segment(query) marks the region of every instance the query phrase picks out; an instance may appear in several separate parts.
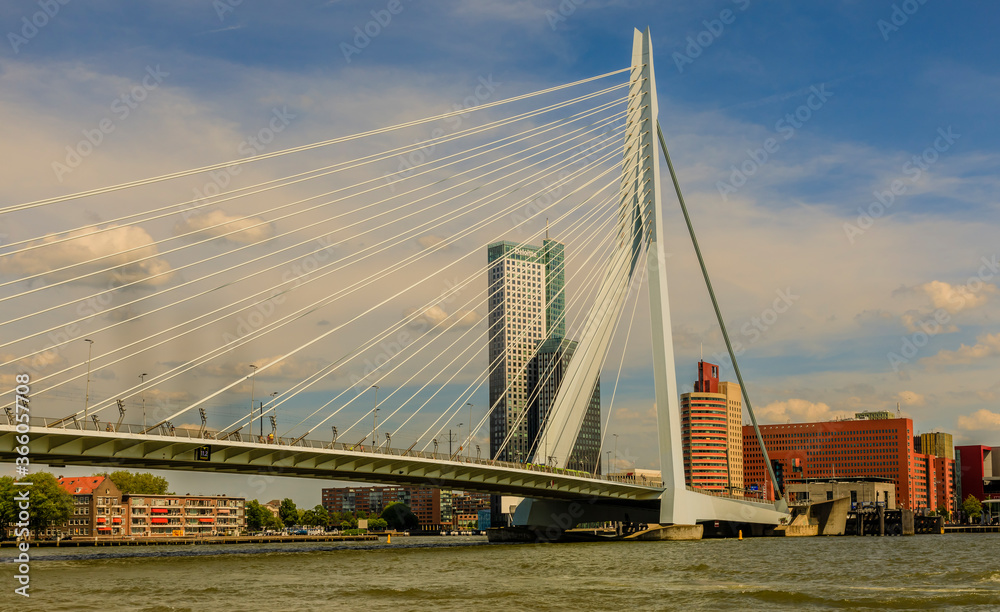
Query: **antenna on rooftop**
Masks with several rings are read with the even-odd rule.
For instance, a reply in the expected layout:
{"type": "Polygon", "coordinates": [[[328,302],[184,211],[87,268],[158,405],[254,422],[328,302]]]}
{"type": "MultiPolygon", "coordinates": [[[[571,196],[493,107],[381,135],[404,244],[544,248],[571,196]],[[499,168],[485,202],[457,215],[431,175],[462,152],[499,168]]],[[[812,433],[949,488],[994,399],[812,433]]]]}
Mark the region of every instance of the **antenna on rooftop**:
{"type": "Polygon", "coordinates": [[[900,404],[897,401],[897,418],[901,418],[900,404]]]}

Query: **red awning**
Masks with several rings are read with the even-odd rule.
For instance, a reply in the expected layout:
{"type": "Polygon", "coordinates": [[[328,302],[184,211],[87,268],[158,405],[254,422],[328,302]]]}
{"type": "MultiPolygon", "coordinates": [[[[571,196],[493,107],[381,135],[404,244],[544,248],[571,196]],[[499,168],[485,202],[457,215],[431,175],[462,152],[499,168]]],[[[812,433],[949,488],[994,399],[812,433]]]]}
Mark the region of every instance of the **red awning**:
{"type": "Polygon", "coordinates": [[[152,518],[151,520],[153,524],[166,524],[168,520],[167,518],[152,518]]]}
{"type": "Polygon", "coordinates": [[[109,531],[112,529],[109,527],[98,527],[97,530],[100,531],[109,531]]]}
{"type": "Polygon", "coordinates": [[[167,513],[169,509],[165,508],[159,508],[153,507],[155,508],[151,508],[151,512],[154,513],[167,513]]]}
{"type": "Polygon", "coordinates": [[[205,523],[209,523],[214,522],[214,518],[198,518],[199,522],[205,523]]]}
{"type": "Polygon", "coordinates": [[[118,524],[120,524],[122,520],[121,517],[113,517],[112,522],[118,524]]]}
{"type": "Polygon", "coordinates": [[[104,523],[106,522],[106,518],[104,517],[98,517],[96,520],[97,523],[104,523]]]}

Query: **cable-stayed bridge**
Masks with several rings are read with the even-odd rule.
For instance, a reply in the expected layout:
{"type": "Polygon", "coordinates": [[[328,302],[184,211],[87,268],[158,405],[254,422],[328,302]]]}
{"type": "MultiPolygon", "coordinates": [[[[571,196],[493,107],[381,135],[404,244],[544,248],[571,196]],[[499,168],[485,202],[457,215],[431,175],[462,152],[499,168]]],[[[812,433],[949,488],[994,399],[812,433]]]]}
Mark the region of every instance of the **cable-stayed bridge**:
{"type": "MultiPolygon", "coordinates": [[[[0,247],[4,316],[0,323],[0,369],[29,375],[31,461],[45,463],[251,473],[463,488],[525,497],[516,515],[521,524],[543,526],[572,503],[588,509],[572,515],[577,522],[624,519],[678,525],[714,520],[775,525],[785,514],[783,506],[690,490],[685,482],[668,294],[660,164],[664,155],[683,209],[683,199],[659,129],[650,33],[635,32],[631,66],[597,77],[345,136],[66,195],[0,207],[0,217],[17,239],[0,247]],[[597,460],[585,470],[568,469],[597,379],[613,375],[609,418],[626,364],[650,364],[662,482],[647,482],[599,472],[597,460]],[[498,292],[486,280],[485,249],[500,240],[525,248],[554,234],[567,249],[565,293],[554,295],[528,274],[498,292]],[[549,405],[530,453],[517,450],[539,397],[523,393],[518,382],[531,373],[534,356],[556,327],[578,342],[549,405]],[[539,305],[500,326],[486,324],[515,301],[530,298],[539,305]],[[490,342],[502,348],[495,359],[482,356],[490,342]]],[[[0,459],[13,462],[24,426],[13,374],[3,386],[7,424],[0,424],[0,459]]],[[[599,449],[609,449],[605,419],[599,449]]]]}

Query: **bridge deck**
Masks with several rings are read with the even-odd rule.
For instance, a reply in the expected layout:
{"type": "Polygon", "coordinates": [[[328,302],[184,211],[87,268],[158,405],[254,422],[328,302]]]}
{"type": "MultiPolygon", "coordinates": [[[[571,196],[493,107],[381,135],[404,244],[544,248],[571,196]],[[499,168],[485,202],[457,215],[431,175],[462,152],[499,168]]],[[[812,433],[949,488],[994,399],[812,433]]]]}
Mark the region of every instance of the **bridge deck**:
{"type": "MultiPolygon", "coordinates": [[[[182,430],[132,433],[140,428],[121,426],[120,431],[98,431],[71,428],[31,427],[30,457],[33,464],[81,465],[213,472],[358,481],[374,483],[451,488],[550,499],[577,499],[591,497],[628,504],[654,505],[663,491],[662,487],[602,477],[540,465],[521,464],[386,448],[373,450],[371,446],[324,443],[301,439],[292,446],[286,438],[272,443],[248,440],[249,436],[234,436],[224,440],[200,438],[198,430],[182,430]],[[207,447],[205,455],[198,454],[207,447]]],[[[12,462],[15,458],[15,428],[11,425],[0,425],[0,461],[12,462]]]]}

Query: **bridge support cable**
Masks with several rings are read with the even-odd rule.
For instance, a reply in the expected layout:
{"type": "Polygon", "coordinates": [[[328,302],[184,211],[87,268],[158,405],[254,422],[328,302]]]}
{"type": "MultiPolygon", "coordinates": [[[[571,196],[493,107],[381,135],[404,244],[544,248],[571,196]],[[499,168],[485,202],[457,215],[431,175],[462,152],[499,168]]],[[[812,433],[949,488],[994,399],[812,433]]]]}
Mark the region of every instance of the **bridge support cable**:
{"type": "MultiPolygon", "coordinates": [[[[477,280],[488,271],[489,266],[488,264],[476,270],[473,274],[469,276],[463,281],[452,288],[452,292],[456,292],[468,284],[477,280]]],[[[396,330],[410,322],[410,318],[407,318],[386,330],[383,334],[375,338],[368,343],[367,346],[371,346],[387,336],[395,332],[396,330]]],[[[306,419],[310,418],[324,409],[331,403],[339,398],[346,390],[322,406],[307,417],[306,419]]],[[[399,355],[398,353],[392,356],[368,376],[372,376],[378,372],[378,369],[385,366],[399,355]]],[[[428,308],[434,305],[430,303],[424,306],[424,308],[415,310],[414,315],[419,316],[420,313],[427,308],[428,308]]],[[[564,218],[576,210],[580,209],[584,204],[580,204],[561,217],[560,219],[564,218]]],[[[359,347],[350,353],[352,356],[360,352],[365,347],[359,347]]],[[[540,234],[540,231],[531,235],[524,244],[540,234]]],[[[313,428],[321,426],[330,418],[328,418],[313,426],[313,428]]],[[[391,373],[391,371],[379,376],[379,380],[391,373]]],[[[396,393],[395,390],[390,396],[385,398],[383,402],[396,393]]],[[[398,430],[392,433],[394,435],[398,434],[398,430]]],[[[474,251],[468,255],[474,255],[476,251],[474,251]]],[[[599,191],[602,191],[608,187],[604,187],[599,191]]],[[[300,426],[304,421],[304,420],[299,423],[300,426]]],[[[468,302],[463,306],[468,306],[468,302]]],[[[411,356],[406,359],[412,358],[412,354],[411,356]]],[[[460,310],[463,307],[459,307],[460,310]]]]}
{"type": "MultiPolygon", "coordinates": [[[[238,279],[230,281],[218,287],[211,288],[194,295],[182,299],[170,304],[158,308],[146,313],[140,313],[137,317],[133,317],[125,321],[120,321],[93,332],[95,334],[107,329],[138,319],[145,315],[151,314],[167,308],[172,305],[176,305],[207,294],[223,287],[231,286],[241,281],[257,277],[260,273],[275,269],[294,261],[295,259],[275,264],[263,270],[259,270],[244,276],[238,279]]],[[[208,278],[209,277],[221,274],[235,269],[242,266],[266,258],[278,252],[294,248],[295,244],[291,247],[287,247],[278,251],[269,253],[246,262],[242,262],[238,264],[210,274],[200,279],[195,279],[167,289],[155,295],[141,297],[121,305],[111,308],[103,312],[108,312],[136,304],[157,295],[162,295],[173,290],[208,278]]],[[[372,229],[366,230],[360,234],[345,238],[340,239],[336,242],[332,244],[326,245],[319,249],[312,251],[315,253],[326,250],[332,247],[376,230],[386,227],[392,223],[387,223],[372,229]]],[[[44,333],[51,332],[59,329],[63,326],[60,325],[35,333],[7,343],[0,346],[2,348],[8,345],[40,335],[44,333]]],[[[294,283],[292,290],[300,287],[303,282],[302,278],[320,270],[315,270],[304,275],[289,280],[281,284],[289,284],[294,283]]],[[[46,349],[41,349],[7,362],[8,363],[34,355],[71,341],[68,338],[66,341],[51,346],[46,349]]],[[[418,214],[443,203],[438,203],[431,206],[412,213],[405,218],[418,214]]],[[[70,322],[69,324],[79,323],[89,318],[89,317],[82,317],[70,322]]],[[[598,136],[584,142],[585,145],[599,140],[602,136],[598,136]]],[[[254,295],[261,295],[278,288],[274,287],[261,292],[254,295]]],[[[251,299],[255,296],[251,296],[248,298],[243,298],[230,305],[236,304],[247,299],[251,299]]],[[[547,151],[552,148],[559,145],[553,145],[535,154],[547,151]]],[[[338,231],[352,227],[358,223],[356,223],[338,229],[338,231]]],[[[400,206],[388,212],[398,211],[406,206],[400,206]]],[[[595,129],[599,129],[606,126],[604,122],[595,129]]],[[[556,155],[549,157],[542,161],[554,159],[556,155]]],[[[493,172],[496,172],[505,169],[510,166],[508,165],[500,169],[493,172]]],[[[74,302],[67,302],[61,306],[71,304],[74,302]]],[[[304,244],[311,241],[304,241],[298,244],[304,244]]],[[[45,310],[52,310],[57,307],[52,307],[45,310]]],[[[426,198],[419,198],[416,203],[426,198]]],[[[95,297],[100,294],[93,294],[91,298],[95,297]]],[[[446,216],[450,216],[453,213],[446,213],[446,216]]],[[[472,181],[464,181],[463,185],[472,181]]],[[[588,133],[592,130],[589,130],[585,133],[588,133]]],[[[573,142],[571,140],[566,142],[573,142]]]]}
{"type": "MultiPolygon", "coordinates": [[[[143,284],[167,274],[174,274],[182,270],[242,251],[259,245],[303,230],[321,225],[349,215],[356,215],[361,211],[439,184],[442,181],[435,181],[427,185],[423,185],[409,191],[396,194],[384,199],[338,215],[264,239],[255,243],[250,243],[198,261],[150,275],[138,280],[120,284],[106,290],[89,295],[83,299],[94,299],[106,294],[117,291],[122,291],[130,287],[143,284]]],[[[133,265],[150,259],[159,258],[174,252],[212,242],[218,239],[250,230],[260,226],[269,225],[281,220],[315,210],[333,204],[349,200],[355,197],[382,189],[384,184],[373,188],[316,205],[267,221],[263,221],[252,226],[239,228],[218,236],[213,236],[163,252],[157,252],[129,261],[127,265],[133,265]]],[[[119,268],[121,264],[97,270],[30,289],[14,295],[0,297],[0,302],[24,296],[101,274],[106,274],[119,268]]],[[[523,154],[523,153],[548,144],[551,145],[534,154],[521,158],[528,159],[542,152],[546,152],[560,145],[543,142],[498,159],[491,160],[477,167],[463,171],[446,179],[452,181],[459,177],[523,154]]],[[[556,137],[555,142],[563,142],[558,139],[571,140],[577,136],[606,127],[617,119],[618,115],[614,115],[608,118],[598,120],[588,125],[572,131],[567,134],[556,137]]],[[[66,302],[21,316],[0,322],[0,326],[16,322],[70,305],[76,302],[66,302]]],[[[366,221],[390,214],[424,200],[431,196],[425,196],[392,209],[367,217],[348,226],[352,227],[366,221]]],[[[113,254],[105,257],[118,256],[125,252],[141,249],[148,249],[175,238],[168,238],[113,254]]],[[[10,283],[18,282],[68,269],[81,264],[73,264],[56,270],[49,270],[37,273],[34,277],[19,279],[10,283]]],[[[512,143],[507,143],[474,155],[470,155],[444,166],[444,168],[460,161],[466,161],[484,153],[497,150],[512,143]]],[[[280,206],[272,210],[306,202],[312,199],[339,192],[343,190],[334,191],[280,206]]],[[[474,182],[477,178],[472,178],[461,183],[453,184],[444,191],[474,182]]],[[[223,271],[217,271],[189,282],[196,282],[219,274],[223,271]]],[[[517,161],[489,172],[485,176],[496,173],[518,162],[517,161]]],[[[411,179],[421,175],[439,170],[439,167],[408,177],[411,179]]],[[[205,231],[211,228],[203,228],[183,235],[187,236],[205,231]]],[[[523,137],[527,138],[536,136],[550,130],[546,130],[523,137]]],[[[154,297],[175,288],[174,287],[147,297],[154,297]]],[[[292,245],[281,250],[289,250],[299,245],[292,245]]],[[[242,262],[235,267],[244,265],[248,262],[242,262]]],[[[369,183],[381,179],[372,179],[369,183]]],[[[392,223],[399,222],[395,218],[392,223]]],[[[522,138],[514,142],[521,142],[522,138]]],[[[308,240],[298,244],[305,244],[308,240]]],[[[341,227],[339,231],[347,228],[341,227]]],[[[598,136],[593,139],[602,138],[598,136]]],[[[270,252],[267,256],[274,254],[270,252]]],[[[366,230],[370,232],[375,230],[366,230]]]]}
{"type": "MultiPolygon", "coordinates": [[[[231,341],[223,346],[208,352],[197,358],[149,380],[147,386],[171,379],[220,355],[300,318],[321,307],[368,286],[411,263],[421,260],[453,243],[490,222],[494,221],[543,195],[545,190],[540,190],[492,214],[486,219],[453,235],[445,241],[426,251],[409,256],[363,281],[359,281],[343,289],[332,296],[309,305],[253,331],[245,336],[231,341]]],[[[591,170],[601,167],[607,160],[608,155],[597,159],[571,174],[557,179],[555,183],[547,186],[546,190],[570,183],[578,177],[587,175],[591,170]]],[[[556,206],[585,187],[589,186],[601,178],[606,171],[573,192],[539,210],[525,221],[529,220],[556,206]]],[[[430,222],[424,224],[413,231],[431,229],[457,217],[453,211],[444,221],[426,227],[430,222]]],[[[474,208],[483,208],[500,197],[487,196],[478,200],[479,205],[474,208]]],[[[134,386],[125,392],[125,399],[138,393],[140,386],[134,386]]],[[[93,411],[98,412],[113,405],[113,401],[101,406],[97,406],[93,411]]],[[[544,178],[547,174],[535,173],[530,180],[544,178]]],[[[64,419],[79,415],[82,411],[64,419]]],[[[331,274],[336,269],[323,274],[331,274]]],[[[368,258],[370,254],[360,259],[368,258]]]]}
{"type": "MultiPolygon", "coordinates": [[[[108,224],[120,223],[129,220],[134,220],[130,225],[166,218],[178,213],[191,211],[298,184],[379,162],[398,156],[482,133],[580,103],[626,86],[622,84],[576,98],[451,134],[380,152],[346,162],[339,163],[231,190],[220,194],[177,203],[138,213],[134,213],[103,221],[108,224]]],[[[45,238],[63,234],[63,238],[53,238],[43,244],[29,244],[36,238],[29,238],[6,244],[2,248],[25,245],[21,248],[0,253],[2,257],[91,236],[113,230],[118,227],[95,228],[90,232],[69,236],[64,235],[84,231],[95,226],[85,225],[74,228],[61,230],[45,238]]],[[[571,116],[569,120],[621,103],[625,98],[609,102],[571,116]]],[[[440,162],[461,154],[459,153],[422,164],[417,164],[414,168],[440,162]]],[[[535,130],[568,120],[560,119],[531,129],[535,130]]],[[[357,185],[385,181],[384,176],[365,181],[357,185]]],[[[466,150],[473,151],[491,143],[466,150]]],[[[400,182],[413,177],[401,177],[400,182]]]]}
{"type": "Polygon", "coordinates": [[[768,455],[751,403],[746,385],[741,374],[734,349],[716,296],[709,275],[678,180],[668,152],[662,130],[658,122],[656,128],[660,147],[666,160],[667,165],[685,221],[719,325],[729,354],[732,361],[734,371],[758,441],[765,465],[771,478],[773,484],[778,482],[771,464],[768,455]]]}
{"type": "MultiPolygon", "coordinates": [[[[616,231],[609,234],[613,239],[615,249],[608,261],[612,261],[616,254],[621,249],[621,245],[624,239],[628,238],[627,233],[635,230],[630,227],[621,225],[620,212],[617,216],[618,222],[616,225],[616,231]]],[[[606,289],[608,273],[606,268],[595,268],[595,272],[599,270],[604,273],[602,282],[597,290],[597,296],[593,301],[594,306],[591,308],[597,308],[597,301],[606,289]]],[[[508,427],[507,435],[493,459],[496,460],[512,438],[517,427],[508,427]]],[[[588,317],[583,324],[584,330],[587,326],[592,324],[592,317],[588,317]]],[[[593,384],[589,387],[590,391],[587,395],[588,399],[593,393],[593,384]]],[[[620,318],[621,312],[616,313],[615,325],[617,325],[617,319],[620,318]]],[[[621,205],[621,195],[617,197],[619,209],[621,205]]],[[[515,424],[515,426],[520,424],[522,413],[515,424]]],[[[565,384],[565,375],[560,388],[565,384]]],[[[537,458],[534,463],[541,463],[537,458]]],[[[577,358],[575,352],[573,358],[577,358]]],[[[592,380],[596,379],[596,376],[590,379],[592,380]]],[[[585,335],[586,331],[581,332],[585,335]]],[[[571,358],[570,363],[573,363],[571,358]]]]}
{"type": "Polygon", "coordinates": [[[554,92],[627,72],[629,68],[622,69],[570,83],[493,102],[484,103],[471,108],[466,108],[434,116],[402,123],[395,125],[282,150],[258,155],[251,158],[243,158],[119,184],[111,186],[28,202],[12,206],[0,208],[1,215],[37,207],[164,181],[225,168],[235,165],[253,163],[286,155],[342,143],[388,132],[483,110],[554,92]]]}
{"type": "MultiPolygon", "coordinates": [[[[378,374],[377,382],[390,375],[409,361],[419,355],[423,350],[428,349],[433,344],[429,342],[423,344],[409,355],[400,363],[394,366],[389,371],[380,373],[379,369],[386,366],[402,353],[397,353],[391,356],[365,378],[378,374]]],[[[475,357],[475,355],[469,359],[453,373],[451,377],[429,398],[415,411],[411,417],[415,415],[425,406],[457,376],[459,372],[464,371],[475,357]]],[[[448,370],[454,362],[471,350],[476,349],[480,346],[480,343],[489,330],[488,329],[480,333],[478,337],[474,339],[472,343],[456,355],[449,364],[445,365],[442,371],[448,370]]],[[[382,421],[383,427],[401,410],[412,400],[427,387],[431,385],[434,379],[430,379],[407,399],[387,417],[382,421]]],[[[426,369],[433,366],[438,357],[434,357],[422,368],[408,380],[400,385],[386,397],[382,401],[383,404],[408,385],[412,380],[426,369]]],[[[572,223],[566,231],[571,234],[577,233],[577,228],[573,226],[581,225],[591,217],[596,217],[603,206],[611,201],[607,199],[603,204],[593,210],[579,220],[572,223]]],[[[458,292],[469,283],[479,279],[482,275],[488,271],[489,265],[488,265],[476,271],[476,272],[461,283],[453,287],[452,292],[458,292]]],[[[344,405],[339,408],[334,412],[300,436],[299,439],[303,438],[316,428],[324,424],[338,412],[348,406],[344,405]]],[[[313,416],[324,409],[331,403],[335,401],[348,390],[345,390],[301,421],[298,425],[300,425],[313,416]]],[[[371,345],[391,335],[401,325],[406,323],[399,323],[371,341],[371,345]]],[[[470,328],[457,340],[441,352],[441,355],[451,354],[451,350],[458,341],[466,336],[474,329],[470,328]]],[[[478,302],[478,296],[480,292],[477,292],[477,297],[458,307],[454,313],[447,318],[449,318],[472,304],[473,300],[478,302]]],[[[353,424],[341,433],[345,433],[368,417],[372,411],[370,410],[360,417],[357,422],[353,424]]],[[[429,336],[434,331],[434,327],[426,332],[411,345],[412,346],[419,344],[421,340],[429,336]]],[[[541,234],[540,230],[531,235],[523,242],[521,246],[527,245],[529,241],[541,234]]],[[[392,436],[397,436],[402,427],[402,425],[392,432],[392,436]]],[[[592,221],[587,227],[581,230],[585,232],[590,230],[594,224],[592,221]]],[[[583,207],[586,203],[586,201],[569,212],[571,213],[583,207]]],[[[360,394],[348,402],[348,405],[360,396],[360,394]]],[[[499,308],[499,304],[497,306],[493,308],[499,308]]],[[[492,312],[488,310],[488,315],[492,312]]]]}
{"type": "MultiPolygon", "coordinates": [[[[431,146],[435,146],[469,136],[483,133],[540,115],[607,92],[603,91],[485,125],[361,158],[296,175],[312,174],[306,178],[223,198],[216,196],[208,201],[194,200],[162,208],[174,208],[191,204],[184,212],[249,196],[356,168],[431,146]],[[329,168],[337,169],[315,174],[329,168]]],[[[431,166],[421,172],[401,177],[398,182],[407,181],[481,155],[570,124],[616,106],[625,100],[622,98],[603,103],[594,108],[579,112],[571,116],[530,128],[519,133],[452,154],[434,161],[416,165],[413,169],[431,166]],[[454,161],[442,164],[448,158],[454,161]]],[[[370,184],[379,184],[378,189],[386,186],[384,177],[377,177],[359,183],[265,210],[194,230],[157,241],[88,260],[74,263],[55,270],[49,270],[3,283],[0,287],[75,267],[85,265],[111,257],[199,234],[216,228],[238,223],[298,204],[370,184]]],[[[179,211],[173,210],[167,213],[149,217],[124,225],[113,225],[145,213],[137,213],[106,221],[107,227],[82,234],[66,235],[93,227],[88,225],[46,236],[42,242],[30,238],[12,244],[30,244],[20,249],[0,253],[0,258],[36,249],[49,247],[124,227],[172,216],[179,211]],[[52,238],[62,233],[63,238],[52,238]]],[[[227,193],[250,189],[290,178],[285,177],[256,185],[238,189],[227,193]]],[[[229,233],[247,232],[258,225],[254,225],[240,228],[229,233]]],[[[183,246],[188,248],[201,242],[183,246]]],[[[212,236],[213,240],[225,236],[212,236]]],[[[365,191],[349,196],[356,197],[365,191]]],[[[152,213],[163,209],[155,209],[152,213]]]]}
{"type": "MultiPolygon", "coordinates": [[[[591,254],[579,265],[578,275],[583,269],[588,271],[581,283],[572,283],[576,277],[571,275],[570,283],[581,288],[576,297],[571,299],[556,322],[558,324],[565,320],[567,312],[573,308],[579,303],[586,303],[587,298],[599,275],[599,267],[591,267],[587,265],[596,257],[599,262],[602,255],[607,253],[607,245],[613,244],[613,233],[607,232],[597,245],[586,250],[591,254]]],[[[510,390],[516,378],[525,374],[528,363],[537,355],[538,349],[537,344],[532,355],[514,376],[510,376],[507,385],[496,402],[491,405],[484,416],[477,425],[474,431],[478,431],[500,405],[510,390]]],[[[474,394],[488,379],[489,375],[501,361],[502,356],[498,355],[485,374],[480,375],[478,383],[469,395],[474,394]]],[[[457,412],[465,405],[457,400],[417,439],[423,439],[436,424],[453,409],[457,412]]],[[[513,431],[520,423],[520,418],[524,417],[529,410],[526,404],[524,409],[519,412],[518,418],[513,427],[508,427],[509,431],[513,431]]],[[[497,452],[498,456],[506,446],[510,438],[509,433],[497,452]]],[[[526,339],[524,329],[515,340],[515,344],[526,339]]],[[[442,425],[431,439],[439,437],[446,425],[442,425]]],[[[546,308],[551,306],[557,296],[553,296],[546,304],[546,308]]],[[[544,313],[544,309],[538,313],[537,321],[540,321],[544,313]]],[[[431,442],[427,442],[421,450],[425,450],[431,442]]],[[[467,394],[463,392],[459,398],[463,397],[467,394]]],[[[613,195],[610,202],[617,198],[613,195]]],[[[492,456],[492,460],[496,460],[497,456],[492,456]]],[[[614,181],[607,186],[613,186],[614,181]]],[[[445,419],[446,424],[451,419],[445,419]]]]}
{"type": "MultiPolygon", "coordinates": [[[[381,335],[374,338],[343,357],[333,364],[313,375],[301,383],[298,384],[286,393],[287,395],[275,406],[275,408],[306,388],[316,382],[322,377],[330,373],[334,370],[344,365],[344,359],[350,359],[359,352],[367,347],[378,343],[378,341],[384,338],[408,323],[414,317],[420,316],[420,313],[428,308],[432,307],[435,303],[428,303],[423,308],[415,311],[413,315],[399,322],[381,335]],[[299,387],[297,390],[295,387],[299,387]]],[[[486,273],[487,267],[486,265],[468,277],[463,281],[457,284],[452,290],[453,292],[478,279],[480,275],[486,273]]],[[[569,212],[573,212],[582,206],[581,204],[569,212]]],[[[325,405],[321,409],[317,409],[309,418],[321,410],[325,405]]],[[[474,252],[469,254],[473,256],[474,252]]],[[[605,187],[600,190],[607,189],[605,187]]]]}
{"type": "MultiPolygon", "coordinates": [[[[636,285],[635,297],[629,323],[627,327],[618,370],[616,375],[615,382],[609,402],[607,416],[601,431],[602,435],[598,455],[593,474],[596,478],[596,472],[600,462],[601,453],[604,453],[604,444],[606,440],[608,432],[608,428],[614,405],[618,385],[623,367],[628,346],[643,285],[645,275],[638,275],[638,281],[632,284],[636,285]]],[[[644,253],[640,253],[640,260],[644,255],[644,253]]],[[[610,466],[605,469],[610,470],[610,466]]],[[[615,332],[617,334],[617,326],[615,332]]]]}
{"type": "MultiPolygon", "coordinates": [[[[428,279],[424,278],[407,287],[348,321],[343,323],[285,354],[276,360],[259,368],[258,373],[262,372],[279,362],[324,339],[340,329],[381,306],[413,289],[428,279]]],[[[154,428],[194,408],[239,384],[242,380],[237,380],[197,401],[153,426],[154,428]]],[[[603,171],[583,185],[575,189],[555,202],[541,209],[529,218],[536,217],[540,214],[565,200],[583,189],[588,187],[606,175],[609,171],[603,171]]],[[[427,251],[433,252],[454,241],[460,236],[461,232],[427,251]]],[[[599,167],[605,160],[601,158],[586,167],[599,167]]],[[[529,203],[541,195],[538,191],[526,198],[529,203]]],[[[526,200],[522,200],[509,207],[515,209],[524,204],[526,200]]],[[[426,252],[412,257],[407,259],[419,259],[426,256],[426,252]]],[[[504,214],[509,208],[493,214],[493,218],[504,214]]],[[[577,176],[586,170],[576,172],[566,179],[577,176]]],[[[449,268],[457,263],[460,259],[444,267],[449,268]]],[[[301,316],[316,309],[312,308],[301,316]]],[[[490,242],[495,241],[495,236],[490,242]]]]}
{"type": "MultiPolygon", "coordinates": [[[[598,265],[588,266],[589,272],[587,276],[580,285],[581,289],[577,297],[571,300],[573,307],[578,306],[582,307],[591,302],[600,285],[602,267],[598,265]]],[[[612,254],[615,243],[615,237],[613,232],[607,232],[606,236],[601,242],[598,248],[592,248],[582,266],[587,266],[593,261],[598,262],[604,261],[612,254]]],[[[499,399],[491,406],[482,420],[477,425],[476,432],[500,405],[510,390],[513,383],[517,378],[525,374],[528,363],[538,355],[539,346],[536,346],[532,355],[518,373],[513,377],[499,399]]],[[[508,432],[497,451],[492,456],[493,461],[498,459],[512,439],[514,433],[528,414],[528,408],[519,412],[513,424],[507,427],[508,432]]],[[[550,370],[538,386],[544,386],[551,378],[554,371],[550,370]]],[[[566,337],[579,334],[583,323],[577,323],[577,327],[566,337]]],[[[557,322],[561,322],[565,319],[570,308],[566,308],[557,322]]],[[[616,201],[613,218],[608,220],[613,222],[617,214],[618,206],[616,201]]],[[[530,406],[531,399],[537,399],[534,395],[529,397],[526,406],[530,406]]],[[[530,461],[531,450],[523,460],[530,461]]],[[[543,427],[541,435],[546,433],[543,427]]]]}
{"type": "MultiPolygon", "coordinates": [[[[436,219],[439,223],[433,225],[432,221],[428,221],[415,228],[408,230],[411,235],[415,235],[424,230],[431,229],[448,221],[456,218],[457,213],[463,209],[470,209],[460,214],[466,214],[472,210],[480,209],[486,206],[496,199],[495,197],[490,200],[490,196],[486,196],[460,208],[458,211],[453,210],[445,213],[436,219]],[[479,204],[473,208],[469,208],[472,204],[479,204]]],[[[397,245],[407,239],[405,234],[400,237],[387,239],[379,243],[369,246],[355,254],[355,259],[352,263],[356,263],[393,246],[393,239],[397,245]]],[[[326,271],[307,281],[302,281],[300,277],[286,282],[298,282],[298,287],[307,282],[311,282],[345,268],[348,264],[341,262],[332,269],[326,271]]],[[[554,169],[547,173],[537,172],[530,176],[527,180],[537,180],[555,174],[556,170],[554,169]]],[[[605,160],[605,158],[601,158],[590,164],[582,171],[578,171],[574,176],[577,176],[589,169],[599,167],[605,160]]],[[[416,255],[398,263],[396,267],[397,268],[419,259],[423,255],[416,255]]],[[[558,180],[549,188],[554,186],[567,183],[573,176],[558,180]]],[[[257,295],[264,295],[270,293],[273,287],[257,293],[257,295]]],[[[393,270],[389,269],[383,271],[379,277],[385,276],[393,270]]],[[[379,279],[372,276],[364,286],[379,279]]],[[[355,290],[359,288],[357,284],[348,288],[348,290],[355,290]]],[[[503,210],[492,218],[496,218],[503,215],[503,210]]],[[[150,379],[149,384],[156,384],[156,380],[150,379]]],[[[576,153],[571,159],[582,155],[582,153],[576,153]]],[[[469,193],[481,189],[481,187],[472,189],[469,193]]],[[[342,292],[333,297],[339,297],[344,293],[342,292]]],[[[557,156],[551,156],[546,159],[553,159],[557,156]]],[[[528,168],[532,167],[539,164],[537,162],[528,168]]],[[[75,377],[78,378],[84,374],[82,374],[75,377]]],[[[319,272],[318,269],[312,272],[319,272]]],[[[102,357],[98,355],[98,360],[102,357]]],[[[112,364],[103,364],[106,366],[112,364]]],[[[255,330],[258,332],[263,330],[255,330]]],[[[590,139],[592,141],[597,139],[590,139]]],[[[448,198],[450,200],[455,198],[448,198]]]]}
{"type": "MultiPolygon", "coordinates": [[[[457,370],[455,372],[438,390],[419,407],[393,432],[393,436],[397,436],[404,426],[430,402],[439,392],[443,391],[446,386],[457,376],[458,372],[464,370],[471,362],[471,361],[477,357],[475,355],[467,361],[466,364],[457,370]]],[[[606,207],[606,205],[610,203],[611,199],[609,198],[601,204],[596,207],[586,216],[581,219],[581,221],[590,221],[586,228],[583,228],[580,232],[587,236],[589,231],[590,233],[595,223],[603,223],[600,214],[594,214],[603,212],[606,207]],[[593,216],[593,220],[589,219],[593,216]]],[[[485,380],[488,379],[489,373],[493,372],[500,361],[499,355],[489,366],[486,372],[483,373],[477,378],[481,379],[479,383],[476,387],[477,390],[485,380]]],[[[461,393],[458,400],[457,398],[455,402],[453,402],[452,406],[445,410],[445,414],[451,411],[451,409],[455,407],[456,403],[467,394],[472,386],[472,383],[467,387],[466,391],[461,393]]],[[[419,440],[424,438],[431,428],[438,422],[439,422],[441,417],[439,417],[422,435],[417,438],[419,442],[419,440]]],[[[572,226],[564,231],[566,235],[571,236],[576,233],[572,226]]],[[[539,231],[531,236],[528,240],[523,243],[522,246],[533,238],[541,234],[539,231]]],[[[415,394],[405,401],[403,405],[404,405],[414,398],[417,395],[415,394]]],[[[591,247],[588,251],[592,253],[597,250],[597,247],[591,247]]],[[[555,297],[554,295],[551,301],[545,305],[550,307],[555,297]]],[[[473,344],[470,348],[474,349],[479,347],[477,344],[473,344]]],[[[588,262],[586,261],[582,264],[581,269],[585,267],[588,262]]],[[[500,308],[500,304],[496,304],[495,308],[500,308]]],[[[464,402],[458,404],[460,407],[464,405],[464,402]]],[[[434,436],[440,435],[440,431],[434,436]]],[[[582,207],[586,202],[580,205],[582,207]]],[[[570,280],[574,280],[573,279],[572,275],[570,280]]],[[[592,233],[588,235],[596,235],[592,233]]],[[[390,418],[396,413],[395,413],[388,418],[390,418]]],[[[401,408],[404,406],[400,406],[400,410],[401,408]]],[[[597,246],[600,247],[599,243],[597,246]]],[[[473,381],[474,383],[477,381],[473,381]]],[[[523,335],[523,329],[522,332],[523,335]]]]}

